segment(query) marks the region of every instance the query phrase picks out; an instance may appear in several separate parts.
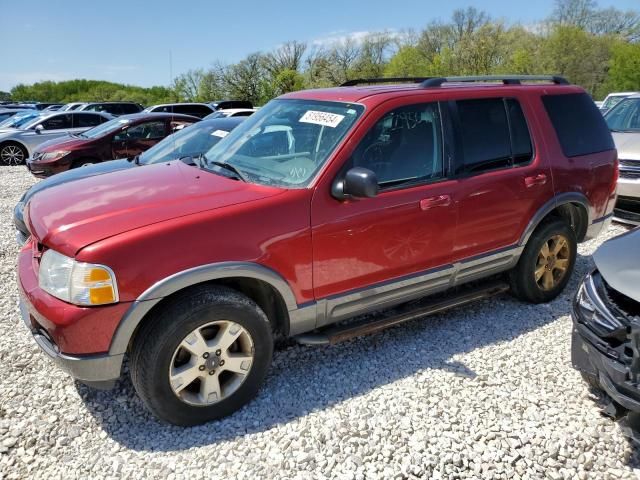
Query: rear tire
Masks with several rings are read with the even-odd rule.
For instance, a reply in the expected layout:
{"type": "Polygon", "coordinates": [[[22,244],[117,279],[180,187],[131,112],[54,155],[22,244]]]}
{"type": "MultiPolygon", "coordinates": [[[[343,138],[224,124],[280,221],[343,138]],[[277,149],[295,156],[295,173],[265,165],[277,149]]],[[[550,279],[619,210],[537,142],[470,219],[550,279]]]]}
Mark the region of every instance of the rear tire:
{"type": "Polygon", "coordinates": [[[510,272],[509,277],[512,294],[521,300],[532,303],[546,303],[557,297],[564,289],[569,281],[574,268],[577,252],[577,242],[575,233],[568,223],[561,219],[551,219],[538,226],[527,243],[516,267],[510,272]]]}
{"type": "Polygon", "coordinates": [[[256,395],[268,372],[273,352],[273,339],[271,326],[265,314],[253,301],[236,291],[226,287],[202,285],[190,289],[180,294],[152,315],[135,336],[130,356],[130,372],[133,385],[146,406],[159,418],[175,425],[192,426],[227,416],[239,409],[256,395]],[[234,343],[227,344],[231,337],[234,343]]]}
{"type": "Polygon", "coordinates": [[[15,166],[25,164],[28,154],[27,150],[21,145],[15,142],[7,142],[0,145],[0,162],[5,165],[10,166],[15,166]]]}

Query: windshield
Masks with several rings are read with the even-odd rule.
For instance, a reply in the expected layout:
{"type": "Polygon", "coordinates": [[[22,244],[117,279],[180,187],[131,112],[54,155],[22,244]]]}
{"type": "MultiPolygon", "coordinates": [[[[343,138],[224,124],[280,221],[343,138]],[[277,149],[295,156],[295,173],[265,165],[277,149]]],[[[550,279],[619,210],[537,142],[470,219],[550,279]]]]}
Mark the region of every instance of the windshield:
{"type": "Polygon", "coordinates": [[[308,185],[355,122],[363,110],[362,105],[308,100],[288,100],[284,99],[271,101],[230,133],[227,137],[212,148],[206,154],[206,162],[213,169],[216,163],[227,163],[234,167],[248,180],[252,182],[289,188],[302,188],[308,185]]]}
{"type": "Polygon", "coordinates": [[[602,108],[607,109],[607,110],[612,108],[622,101],[625,97],[624,95],[609,95],[605,100],[602,106],[602,108]]]}
{"type": "Polygon", "coordinates": [[[35,118],[41,115],[40,111],[34,112],[35,111],[23,112],[25,113],[20,112],[7,119],[0,123],[0,128],[18,128],[26,124],[35,118]]]}
{"type": "Polygon", "coordinates": [[[130,120],[122,118],[116,118],[88,130],[82,133],[81,136],[88,138],[97,138],[112,132],[116,131],[130,122],[130,120]]]}
{"type": "Polygon", "coordinates": [[[207,151],[227,135],[232,127],[228,126],[224,128],[220,128],[219,122],[205,122],[201,123],[196,123],[173,134],[167,137],[141,155],[139,160],[141,164],[151,164],[160,163],[186,157],[196,157],[207,151]]]}
{"type": "Polygon", "coordinates": [[[635,132],[640,131],[640,98],[626,98],[618,103],[615,107],[606,114],[605,119],[608,126],[611,131],[635,132]]]}

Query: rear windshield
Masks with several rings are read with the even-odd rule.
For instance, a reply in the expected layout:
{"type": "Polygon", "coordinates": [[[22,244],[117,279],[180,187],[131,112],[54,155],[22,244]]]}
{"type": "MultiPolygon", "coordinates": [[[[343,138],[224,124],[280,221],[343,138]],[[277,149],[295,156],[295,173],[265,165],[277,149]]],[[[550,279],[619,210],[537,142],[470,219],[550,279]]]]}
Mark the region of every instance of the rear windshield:
{"type": "Polygon", "coordinates": [[[549,95],[542,96],[542,100],[556,132],[564,154],[568,157],[573,157],[591,154],[615,149],[614,143],[608,127],[601,113],[591,98],[585,93],[575,93],[573,94],[549,95]]]}

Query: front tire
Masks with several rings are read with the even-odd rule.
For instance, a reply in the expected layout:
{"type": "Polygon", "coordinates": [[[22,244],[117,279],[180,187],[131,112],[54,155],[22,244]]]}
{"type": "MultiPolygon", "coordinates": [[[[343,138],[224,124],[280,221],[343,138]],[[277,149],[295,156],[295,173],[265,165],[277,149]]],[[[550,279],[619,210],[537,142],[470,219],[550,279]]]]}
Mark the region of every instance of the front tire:
{"type": "Polygon", "coordinates": [[[577,250],[577,242],[575,233],[569,224],[561,219],[553,219],[545,222],[536,229],[528,241],[516,267],[510,273],[510,283],[512,293],[521,300],[532,303],[546,303],[557,297],[564,289],[569,281],[575,265],[577,250]]]}
{"type": "Polygon", "coordinates": [[[203,285],[184,291],[150,318],[135,336],[131,353],[130,370],[133,385],[146,406],[159,418],[175,425],[192,426],[224,417],[234,412],[250,401],[258,393],[270,366],[273,350],[273,338],[270,324],[264,312],[251,300],[234,290],[224,287],[203,285]]]}

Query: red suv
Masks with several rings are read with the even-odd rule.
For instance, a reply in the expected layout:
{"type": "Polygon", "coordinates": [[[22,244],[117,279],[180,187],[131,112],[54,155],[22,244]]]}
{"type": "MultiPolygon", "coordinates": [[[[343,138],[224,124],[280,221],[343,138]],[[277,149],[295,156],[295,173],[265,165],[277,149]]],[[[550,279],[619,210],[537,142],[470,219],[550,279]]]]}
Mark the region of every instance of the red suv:
{"type": "Polygon", "coordinates": [[[292,93],[271,101],[191,164],[177,161],[83,179],[41,191],[28,202],[25,215],[31,238],[19,254],[18,269],[23,319],[41,348],[76,379],[94,386],[110,387],[121,375],[124,356],[128,356],[132,382],[143,401],[160,419],[189,426],[230,414],[257,394],[268,370],[276,337],[294,337],[304,343],[331,343],[507,289],[526,302],[546,302],[557,296],[567,284],[575,264],[577,243],[595,237],[610,221],[615,201],[617,159],[609,129],[588,94],[559,77],[431,78],[402,85],[367,84],[292,93]],[[450,300],[416,302],[412,300],[463,285],[450,300]],[[361,316],[355,324],[344,320],[399,304],[394,317],[361,316]],[[472,281],[487,277],[497,278],[489,287],[472,281]]]}

